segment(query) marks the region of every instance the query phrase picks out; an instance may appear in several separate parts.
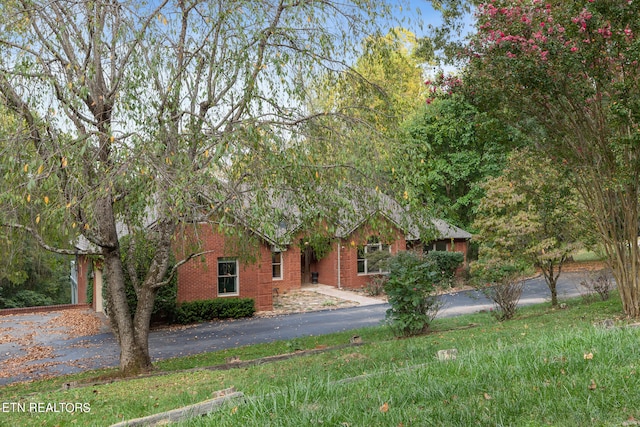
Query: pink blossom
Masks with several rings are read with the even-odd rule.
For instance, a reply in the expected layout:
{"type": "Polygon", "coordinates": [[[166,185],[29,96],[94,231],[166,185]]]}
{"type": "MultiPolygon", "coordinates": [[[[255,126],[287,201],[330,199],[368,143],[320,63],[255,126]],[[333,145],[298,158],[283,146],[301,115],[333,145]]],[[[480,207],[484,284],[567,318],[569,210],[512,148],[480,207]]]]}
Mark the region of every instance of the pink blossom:
{"type": "Polygon", "coordinates": [[[578,48],[574,46],[572,47],[571,47],[570,51],[573,52],[579,51],[578,50],[578,48]]]}
{"type": "Polygon", "coordinates": [[[603,27],[598,29],[597,32],[605,38],[610,38],[612,34],[611,32],[610,25],[611,24],[607,24],[607,25],[603,27]]]}

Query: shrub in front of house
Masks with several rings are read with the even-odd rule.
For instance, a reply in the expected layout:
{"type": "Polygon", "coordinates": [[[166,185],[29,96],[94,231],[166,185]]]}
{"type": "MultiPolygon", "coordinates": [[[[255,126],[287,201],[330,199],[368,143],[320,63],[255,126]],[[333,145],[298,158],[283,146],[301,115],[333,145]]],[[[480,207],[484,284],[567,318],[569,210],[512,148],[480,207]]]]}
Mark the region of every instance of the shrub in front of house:
{"type": "Polygon", "coordinates": [[[493,313],[496,318],[501,321],[512,319],[515,316],[520,298],[524,289],[524,282],[523,277],[527,267],[527,262],[510,260],[508,261],[498,260],[482,261],[476,261],[472,266],[473,273],[475,278],[476,288],[480,290],[490,299],[494,302],[496,309],[493,313]]]}
{"type": "Polygon", "coordinates": [[[410,251],[400,252],[388,259],[387,264],[389,275],[384,289],[391,307],[386,314],[387,323],[396,335],[403,336],[409,336],[421,334],[426,331],[438,312],[441,305],[437,292],[443,280],[443,275],[437,263],[420,254],[410,251]]]}
{"type": "Polygon", "coordinates": [[[201,300],[186,302],[182,303],[177,307],[175,317],[177,323],[185,324],[202,322],[217,319],[221,319],[251,317],[256,311],[254,298],[218,298],[217,299],[201,300]]]}
{"type": "Polygon", "coordinates": [[[447,281],[449,285],[454,277],[457,269],[461,266],[464,260],[463,254],[459,252],[447,251],[431,251],[424,256],[427,261],[432,261],[436,264],[436,268],[441,272],[443,281],[447,281]]]}

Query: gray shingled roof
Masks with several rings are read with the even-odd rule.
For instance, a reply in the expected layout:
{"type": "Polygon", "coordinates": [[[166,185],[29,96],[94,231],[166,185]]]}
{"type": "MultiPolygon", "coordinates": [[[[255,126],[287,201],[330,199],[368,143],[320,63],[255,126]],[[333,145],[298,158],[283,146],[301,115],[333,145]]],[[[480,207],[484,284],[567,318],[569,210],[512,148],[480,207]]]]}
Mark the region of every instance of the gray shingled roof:
{"type": "MultiPolygon", "coordinates": [[[[422,240],[420,236],[427,235],[425,240],[458,239],[470,239],[472,234],[441,219],[430,218],[426,214],[420,214],[405,208],[392,198],[375,190],[362,195],[358,201],[353,199],[351,209],[345,209],[340,212],[339,217],[332,220],[336,225],[335,236],[341,238],[347,237],[371,218],[377,215],[382,215],[404,232],[407,240],[422,240]]],[[[238,203],[230,206],[234,216],[240,224],[250,229],[271,245],[290,245],[293,239],[303,225],[302,214],[299,208],[282,196],[274,196],[272,200],[273,208],[273,218],[254,218],[249,207],[252,202],[252,196],[246,193],[236,199],[238,203]]],[[[77,248],[86,250],[93,246],[81,235],[76,244],[77,248]]],[[[124,236],[129,232],[122,222],[117,227],[119,236],[124,236]]],[[[147,218],[146,223],[153,224],[152,218],[147,218]]]]}
{"type": "Polygon", "coordinates": [[[421,236],[426,233],[429,240],[453,239],[470,239],[472,234],[441,219],[433,219],[428,217],[426,213],[419,213],[403,207],[396,201],[392,198],[382,193],[379,193],[367,199],[367,209],[357,208],[355,210],[361,214],[356,217],[356,221],[346,222],[340,227],[336,233],[337,237],[346,237],[352,233],[370,218],[377,214],[381,215],[388,219],[405,232],[406,240],[421,240],[421,236]]]}

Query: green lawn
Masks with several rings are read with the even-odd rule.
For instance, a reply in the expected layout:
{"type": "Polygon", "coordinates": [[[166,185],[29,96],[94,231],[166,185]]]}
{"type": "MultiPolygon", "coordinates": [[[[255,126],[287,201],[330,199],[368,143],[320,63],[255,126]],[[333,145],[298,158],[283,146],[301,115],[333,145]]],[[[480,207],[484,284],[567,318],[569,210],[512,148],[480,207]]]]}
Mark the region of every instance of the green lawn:
{"type": "Polygon", "coordinates": [[[168,371],[224,363],[226,357],[237,356],[243,361],[274,354],[346,343],[353,332],[243,348],[159,363],[157,369],[167,371],[165,375],[62,390],[60,385],[69,381],[89,381],[97,373],[5,387],[0,392],[1,402],[77,402],[90,404],[90,412],[70,414],[9,412],[0,414],[0,425],[103,425],[172,409],[210,399],[216,390],[232,387],[244,393],[246,399],[233,402],[208,416],[190,420],[179,425],[198,426],[447,426],[456,425],[555,426],[620,425],[627,420],[640,419],[640,328],[631,327],[622,319],[619,299],[609,301],[586,304],[579,300],[569,301],[567,310],[552,310],[546,305],[522,309],[515,320],[499,323],[488,313],[437,320],[430,335],[409,339],[396,339],[383,327],[357,331],[365,344],[277,362],[224,371],[168,371]],[[458,349],[457,359],[441,362],[435,357],[438,349],[458,349]],[[614,319],[616,326],[610,330],[593,325],[605,319],[614,319]]]}
{"type": "Polygon", "coordinates": [[[572,255],[573,260],[576,262],[602,261],[606,260],[606,255],[604,255],[604,250],[594,250],[590,251],[585,249],[574,252],[572,255]]]}

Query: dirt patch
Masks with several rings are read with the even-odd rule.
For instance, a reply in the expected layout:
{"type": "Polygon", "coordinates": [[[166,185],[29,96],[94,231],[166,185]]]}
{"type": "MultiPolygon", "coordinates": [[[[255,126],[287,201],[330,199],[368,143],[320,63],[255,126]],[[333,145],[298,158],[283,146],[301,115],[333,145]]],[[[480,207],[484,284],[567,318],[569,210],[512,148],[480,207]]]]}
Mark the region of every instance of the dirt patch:
{"type": "Polygon", "coordinates": [[[368,357],[359,353],[355,352],[353,353],[347,354],[340,357],[346,362],[355,361],[359,361],[363,360],[368,359],[368,357]]]}

